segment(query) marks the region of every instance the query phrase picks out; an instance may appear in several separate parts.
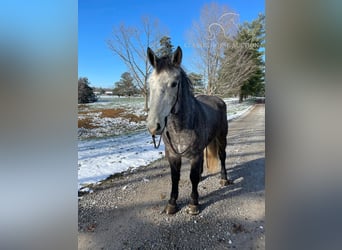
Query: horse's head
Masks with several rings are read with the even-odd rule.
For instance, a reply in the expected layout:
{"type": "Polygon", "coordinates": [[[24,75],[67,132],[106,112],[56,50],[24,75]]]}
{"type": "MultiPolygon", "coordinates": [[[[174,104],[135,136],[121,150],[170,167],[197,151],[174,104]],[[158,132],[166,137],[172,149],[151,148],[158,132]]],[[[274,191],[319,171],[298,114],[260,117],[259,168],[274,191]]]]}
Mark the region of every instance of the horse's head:
{"type": "Polygon", "coordinates": [[[158,58],[150,48],[147,49],[147,53],[149,61],[153,67],[153,71],[149,77],[150,99],[150,107],[147,119],[147,125],[149,132],[153,135],[160,135],[166,125],[166,119],[177,102],[177,98],[181,76],[181,70],[180,66],[182,58],[182,50],[178,46],[176,50],[171,57],[166,57],[158,58]]]}

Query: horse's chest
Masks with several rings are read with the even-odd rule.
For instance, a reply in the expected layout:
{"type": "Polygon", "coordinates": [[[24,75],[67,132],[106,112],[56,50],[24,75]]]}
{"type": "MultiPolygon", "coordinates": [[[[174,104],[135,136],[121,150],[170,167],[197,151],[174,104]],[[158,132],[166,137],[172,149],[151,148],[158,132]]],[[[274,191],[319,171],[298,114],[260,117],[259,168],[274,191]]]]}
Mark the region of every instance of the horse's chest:
{"type": "Polygon", "coordinates": [[[181,131],[169,130],[171,131],[166,131],[164,139],[165,144],[168,144],[171,148],[174,151],[179,154],[182,154],[189,151],[190,150],[191,152],[193,148],[196,143],[196,139],[195,132],[192,130],[185,130],[181,131]]]}

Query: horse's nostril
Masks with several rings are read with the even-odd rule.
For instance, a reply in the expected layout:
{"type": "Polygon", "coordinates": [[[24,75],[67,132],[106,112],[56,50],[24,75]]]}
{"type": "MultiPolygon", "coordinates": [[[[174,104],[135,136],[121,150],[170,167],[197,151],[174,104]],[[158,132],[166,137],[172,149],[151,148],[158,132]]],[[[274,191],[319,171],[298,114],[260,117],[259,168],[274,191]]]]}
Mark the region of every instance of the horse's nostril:
{"type": "Polygon", "coordinates": [[[160,130],[161,126],[160,127],[160,123],[157,123],[157,130],[156,128],[157,131],[160,130]]]}

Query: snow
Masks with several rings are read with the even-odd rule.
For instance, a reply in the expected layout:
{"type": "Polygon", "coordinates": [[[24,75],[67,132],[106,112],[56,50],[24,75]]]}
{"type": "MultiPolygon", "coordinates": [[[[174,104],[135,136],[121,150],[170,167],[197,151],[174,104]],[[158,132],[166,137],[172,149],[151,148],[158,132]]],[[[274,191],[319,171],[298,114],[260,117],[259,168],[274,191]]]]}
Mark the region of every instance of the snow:
{"type": "Polygon", "coordinates": [[[134,169],[138,167],[147,165],[152,162],[164,156],[164,146],[161,142],[159,149],[154,149],[151,137],[147,131],[104,139],[94,140],[79,141],[78,146],[78,157],[79,167],[78,171],[79,189],[85,185],[98,182],[105,179],[112,174],[119,173],[130,169],[134,169]]]}
{"type": "Polygon", "coordinates": [[[81,112],[83,113],[78,115],[78,119],[83,119],[90,118],[92,121],[91,125],[96,127],[92,129],[78,128],[78,139],[97,138],[101,138],[111,136],[121,135],[128,132],[135,132],[139,130],[145,130],[146,126],[146,121],[137,122],[133,122],[126,118],[121,117],[115,118],[105,117],[101,117],[101,112],[98,110],[107,109],[116,109],[118,108],[126,110],[125,114],[126,113],[132,114],[138,116],[147,116],[147,112],[144,111],[143,98],[137,97],[125,98],[123,97],[119,98],[115,96],[100,96],[98,102],[82,105],[81,112]]]}
{"type": "MultiPolygon", "coordinates": [[[[145,166],[158,159],[164,157],[164,145],[162,142],[159,148],[155,149],[150,135],[146,129],[141,130],[141,126],[146,124],[144,123],[136,125],[123,122],[121,118],[112,121],[108,123],[108,118],[96,122],[101,122],[105,131],[87,131],[86,135],[90,134],[98,138],[94,139],[83,139],[79,137],[78,144],[78,190],[85,192],[91,191],[88,186],[90,184],[98,183],[104,180],[108,177],[116,173],[120,173],[129,170],[133,170],[141,166],[145,166]],[[109,137],[101,138],[102,136],[110,134],[112,125],[121,122],[122,127],[116,128],[116,132],[109,137]],[[119,128],[127,128],[128,134],[123,130],[119,128]]],[[[228,110],[228,120],[236,119],[244,114],[253,107],[253,103],[249,101],[238,103],[238,99],[234,98],[224,99],[227,104],[228,110]]],[[[126,103],[120,105],[141,114],[143,109],[141,101],[140,104],[136,103],[130,106],[126,103]]],[[[97,109],[101,104],[105,108],[112,107],[110,103],[94,104],[88,106],[90,110],[92,105],[97,105],[97,109]]],[[[86,136],[82,138],[88,138],[86,136]]],[[[143,181],[149,181],[147,179],[143,181]]]]}

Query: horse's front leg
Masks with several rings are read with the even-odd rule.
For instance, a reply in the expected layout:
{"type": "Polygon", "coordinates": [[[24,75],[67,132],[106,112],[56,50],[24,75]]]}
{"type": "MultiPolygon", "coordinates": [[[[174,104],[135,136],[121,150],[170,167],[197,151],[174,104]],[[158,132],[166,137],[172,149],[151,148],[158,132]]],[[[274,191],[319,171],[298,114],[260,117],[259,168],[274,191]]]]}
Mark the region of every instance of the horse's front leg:
{"type": "Polygon", "coordinates": [[[198,191],[198,185],[200,181],[202,168],[203,168],[203,150],[201,153],[196,156],[191,160],[191,164],[190,179],[192,183],[191,201],[186,211],[190,214],[195,215],[199,214],[199,205],[198,200],[199,196],[198,191]]]}
{"type": "Polygon", "coordinates": [[[171,171],[171,173],[172,187],[169,201],[164,210],[165,213],[169,214],[173,214],[177,212],[178,210],[177,204],[176,202],[178,198],[178,194],[179,194],[178,188],[180,177],[181,161],[181,157],[179,156],[173,156],[167,155],[171,171]]]}

